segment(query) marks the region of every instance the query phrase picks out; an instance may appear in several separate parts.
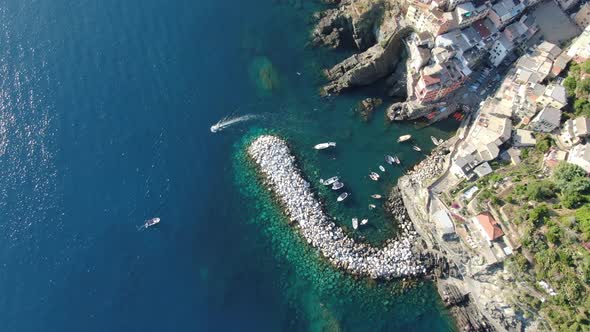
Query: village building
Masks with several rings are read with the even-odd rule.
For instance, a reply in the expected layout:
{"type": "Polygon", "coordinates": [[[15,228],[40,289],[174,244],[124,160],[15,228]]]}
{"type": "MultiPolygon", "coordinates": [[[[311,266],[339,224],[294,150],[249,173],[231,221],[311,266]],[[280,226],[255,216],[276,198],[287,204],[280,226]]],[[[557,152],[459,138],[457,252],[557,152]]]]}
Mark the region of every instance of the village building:
{"type": "Polygon", "coordinates": [[[513,49],[513,45],[506,36],[502,34],[499,39],[495,41],[490,50],[490,62],[496,67],[498,67],[512,50],[513,49]]]}
{"type": "Polygon", "coordinates": [[[551,169],[555,168],[559,163],[566,160],[567,158],[568,153],[565,151],[560,150],[554,147],[550,149],[550,150],[545,156],[544,161],[546,166],[551,169]]]}
{"type": "Polygon", "coordinates": [[[500,0],[494,4],[489,12],[488,16],[498,29],[502,29],[503,28],[514,20],[518,15],[524,11],[525,7],[524,3],[517,0],[500,0]]]}
{"type": "Polygon", "coordinates": [[[481,19],[487,16],[491,7],[491,2],[484,0],[477,0],[473,2],[469,1],[457,5],[453,12],[455,19],[458,28],[464,28],[481,19]]]}
{"type": "Polygon", "coordinates": [[[501,158],[504,160],[508,161],[513,165],[517,165],[521,163],[521,157],[520,159],[521,152],[518,148],[511,147],[505,151],[501,154],[501,158]]]}
{"type": "Polygon", "coordinates": [[[578,165],[582,168],[588,173],[590,173],[590,144],[580,144],[575,146],[570,150],[567,161],[572,164],[578,165]]]}
{"type": "Polygon", "coordinates": [[[544,108],[533,118],[529,124],[529,128],[534,131],[541,132],[549,133],[559,127],[561,119],[561,110],[550,106],[544,108]]]}
{"type": "Polygon", "coordinates": [[[590,3],[585,3],[585,4],[581,6],[580,10],[576,13],[574,17],[574,21],[578,27],[581,29],[585,29],[589,24],[590,26],[590,3]]]}
{"type": "Polygon", "coordinates": [[[590,135],[590,119],[589,119],[585,117],[577,117],[573,122],[573,132],[574,136],[580,138],[584,138],[590,135]]]}
{"type": "Polygon", "coordinates": [[[527,147],[531,147],[536,145],[536,140],[533,135],[533,132],[528,130],[520,129],[516,129],[513,134],[513,146],[518,148],[527,147]]]}
{"type": "Polygon", "coordinates": [[[493,171],[489,163],[488,162],[484,162],[475,168],[473,171],[479,178],[483,177],[492,173],[493,171]]]}
{"type": "Polygon", "coordinates": [[[590,58],[590,25],[584,29],[581,35],[576,38],[568,49],[567,54],[569,56],[577,63],[581,63],[585,61],[590,58]]]}
{"type": "Polygon", "coordinates": [[[460,87],[466,78],[455,61],[453,59],[441,64],[437,63],[425,67],[420,71],[418,81],[414,88],[414,94],[418,103],[429,103],[440,99],[446,96],[460,87]]]}
{"type": "Polygon", "coordinates": [[[456,177],[466,179],[470,177],[471,173],[475,167],[480,163],[473,155],[470,154],[465,156],[460,157],[454,160],[450,168],[450,172],[456,176],[456,177]]]}
{"type": "Polygon", "coordinates": [[[565,87],[555,84],[551,84],[546,87],[543,95],[540,96],[537,100],[537,104],[542,107],[546,107],[549,106],[553,108],[560,109],[567,105],[567,93],[565,87]]]}
{"type": "Polygon", "coordinates": [[[497,240],[501,238],[504,234],[504,233],[497,222],[489,212],[484,212],[474,217],[474,222],[478,227],[482,235],[491,247],[492,242],[497,240]]]}
{"type": "Polygon", "coordinates": [[[419,32],[428,32],[434,36],[437,36],[447,32],[457,27],[453,12],[444,12],[438,8],[432,8],[427,5],[419,3],[414,3],[407,8],[406,19],[407,23],[414,27],[419,32]]]}

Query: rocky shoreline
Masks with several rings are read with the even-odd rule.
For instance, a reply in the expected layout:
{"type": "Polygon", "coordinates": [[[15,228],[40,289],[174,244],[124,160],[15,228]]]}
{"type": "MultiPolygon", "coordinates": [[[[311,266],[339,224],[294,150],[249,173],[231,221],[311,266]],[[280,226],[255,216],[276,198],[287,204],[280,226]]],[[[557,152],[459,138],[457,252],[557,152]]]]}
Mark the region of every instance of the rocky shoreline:
{"type": "Polygon", "coordinates": [[[415,245],[419,238],[407,218],[401,221],[399,236],[395,239],[388,240],[382,248],[376,248],[363,243],[357,243],[339,227],[324,213],[322,205],[314,196],[310,188],[310,184],[304,180],[296,166],[295,159],[291,154],[286,142],[276,136],[264,135],[254,140],[247,149],[248,155],[257,166],[260,174],[264,180],[264,184],[274,195],[294,226],[308,243],[319,251],[332,265],[354,275],[368,277],[375,279],[388,279],[419,276],[424,275],[428,272],[426,265],[421,260],[422,256],[416,252],[415,245]]]}

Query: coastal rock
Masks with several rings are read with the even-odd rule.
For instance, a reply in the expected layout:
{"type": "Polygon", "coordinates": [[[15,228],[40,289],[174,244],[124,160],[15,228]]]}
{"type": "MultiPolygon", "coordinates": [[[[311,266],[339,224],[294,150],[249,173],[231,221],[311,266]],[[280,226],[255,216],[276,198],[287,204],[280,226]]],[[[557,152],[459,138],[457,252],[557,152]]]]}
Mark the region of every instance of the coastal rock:
{"type": "Polygon", "coordinates": [[[338,3],[339,7],[329,9],[316,16],[319,20],[312,32],[312,43],[317,46],[326,46],[332,48],[343,47],[354,47],[359,50],[364,51],[375,43],[376,37],[374,31],[376,26],[381,22],[384,11],[384,6],[385,0],[359,0],[355,1],[347,0],[342,1],[329,1],[329,3],[338,3]]]}
{"type": "Polygon", "coordinates": [[[360,114],[364,121],[368,121],[370,120],[375,109],[382,104],[382,100],[379,98],[367,98],[359,102],[359,103],[355,109],[356,112],[360,114]]]}
{"type": "Polygon", "coordinates": [[[325,71],[325,75],[330,81],[323,89],[324,94],[337,94],[346,89],[351,87],[368,85],[392,73],[395,69],[401,58],[401,52],[403,45],[402,38],[410,32],[411,28],[401,28],[394,33],[387,41],[376,44],[361,54],[356,54],[348,58],[331,68],[325,71]]]}

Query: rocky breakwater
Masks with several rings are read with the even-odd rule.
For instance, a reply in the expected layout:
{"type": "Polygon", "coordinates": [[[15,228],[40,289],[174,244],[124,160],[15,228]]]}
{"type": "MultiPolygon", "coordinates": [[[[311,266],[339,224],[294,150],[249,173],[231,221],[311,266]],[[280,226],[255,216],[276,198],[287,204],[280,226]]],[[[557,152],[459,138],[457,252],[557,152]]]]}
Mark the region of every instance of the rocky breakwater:
{"type": "Polygon", "coordinates": [[[310,184],[304,180],[296,166],[295,158],[291,154],[286,142],[275,136],[263,135],[254,140],[249,146],[247,150],[249,156],[257,166],[266,186],[271,190],[294,226],[306,241],[315,248],[333,265],[353,275],[369,277],[375,279],[388,279],[426,274],[427,270],[414,252],[414,244],[417,240],[417,236],[402,225],[402,230],[397,239],[389,239],[382,248],[376,248],[363,243],[357,243],[340,228],[323,212],[321,203],[315,198],[310,188],[310,184]]]}

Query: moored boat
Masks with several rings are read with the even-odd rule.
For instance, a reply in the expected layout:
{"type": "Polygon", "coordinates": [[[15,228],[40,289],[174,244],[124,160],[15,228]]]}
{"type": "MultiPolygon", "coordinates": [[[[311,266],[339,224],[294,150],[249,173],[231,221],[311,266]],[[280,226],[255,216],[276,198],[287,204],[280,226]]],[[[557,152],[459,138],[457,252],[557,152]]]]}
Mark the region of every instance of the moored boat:
{"type": "Polygon", "coordinates": [[[385,157],[385,161],[389,164],[391,165],[392,164],[396,161],[395,160],[392,156],[388,155],[386,155],[385,157]]]}
{"type": "Polygon", "coordinates": [[[327,142],[325,143],[321,143],[314,146],[314,149],[319,150],[327,149],[328,148],[337,146],[335,142],[327,142]]]}
{"type": "Polygon", "coordinates": [[[358,227],[358,218],[352,218],[352,224],[354,230],[355,228],[355,231],[358,227]]]}
{"type": "Polygon", "coordinates": [[[383,172],[387,171],[385,169],[382,165],[381,165],[379,165],[379,169],[383,172]]]}
{"type": "Polygon", "coordinates": [[[368,219],[362,219],[360,223],[360,225],[364,225],[368,223],[368,219]]]}
{"type": "Polygon", "coordinates": [[[443,140],[441,139],[439,140],[433,136],[431,136],[431,141],[432,139],[433,144],[437,146],[441,144],[443,140]]]}
{"type": "Polygon", "coordinates": [[[417,151],[421,151],[421,148],[415,145],[411,148],[413,148],[413,150],[417,151]]]}
{"type": "Polygon", "coordinates": [[[342,193],[342,194],[338,196],[337,201],[340,202],[346,199],[347,198],[349,194],[346,192],[342,193]]]}
{"type": "Polygon", "coordinates": [[[378,194],[375,194],[371,195],[371,197],[377,199],[381,199],[382,197],[382,196],[378,194]]]}
{"type": "Polygon", "coordinates": [[[403,135],[398,138],[397,142],[404,142],[410,139],[411,139],[412,136],[408,134],[409,135],[403,135]]]}
{"type": "Polygon", "coordinates": [[[371,210],[372,210],[376,208],[376,205],[372,204],[369,204],[368,206],[370,211],[371,210]]]}
{"type": "Polygon", "coordinates": [[[380,177],[379,174],[375,173],[376,172],[371,172],[369,175],[370,178],[374,181],[378,181],[380,177]]]}
{"type": "Polygon", "coordinates": [[[401,163],[400,159],[396,156],[395,157],[395,162],[396,164],[400,164],[401,163]]]}
{"type": "Polygon", "coordinates": [[[339,177],[337,176],[335,176],[330,178],[326,180],[325,179],[322,183],[321,181],[322,184],[327,186],[331,185],[339,180],[339,177]]]}
{"type": "Polygon", "coordinates": [[[331,189],[334,190],[338,190],[340,189],[345,185],[341,182],[338,181],[334,182],[331,189]]]}

